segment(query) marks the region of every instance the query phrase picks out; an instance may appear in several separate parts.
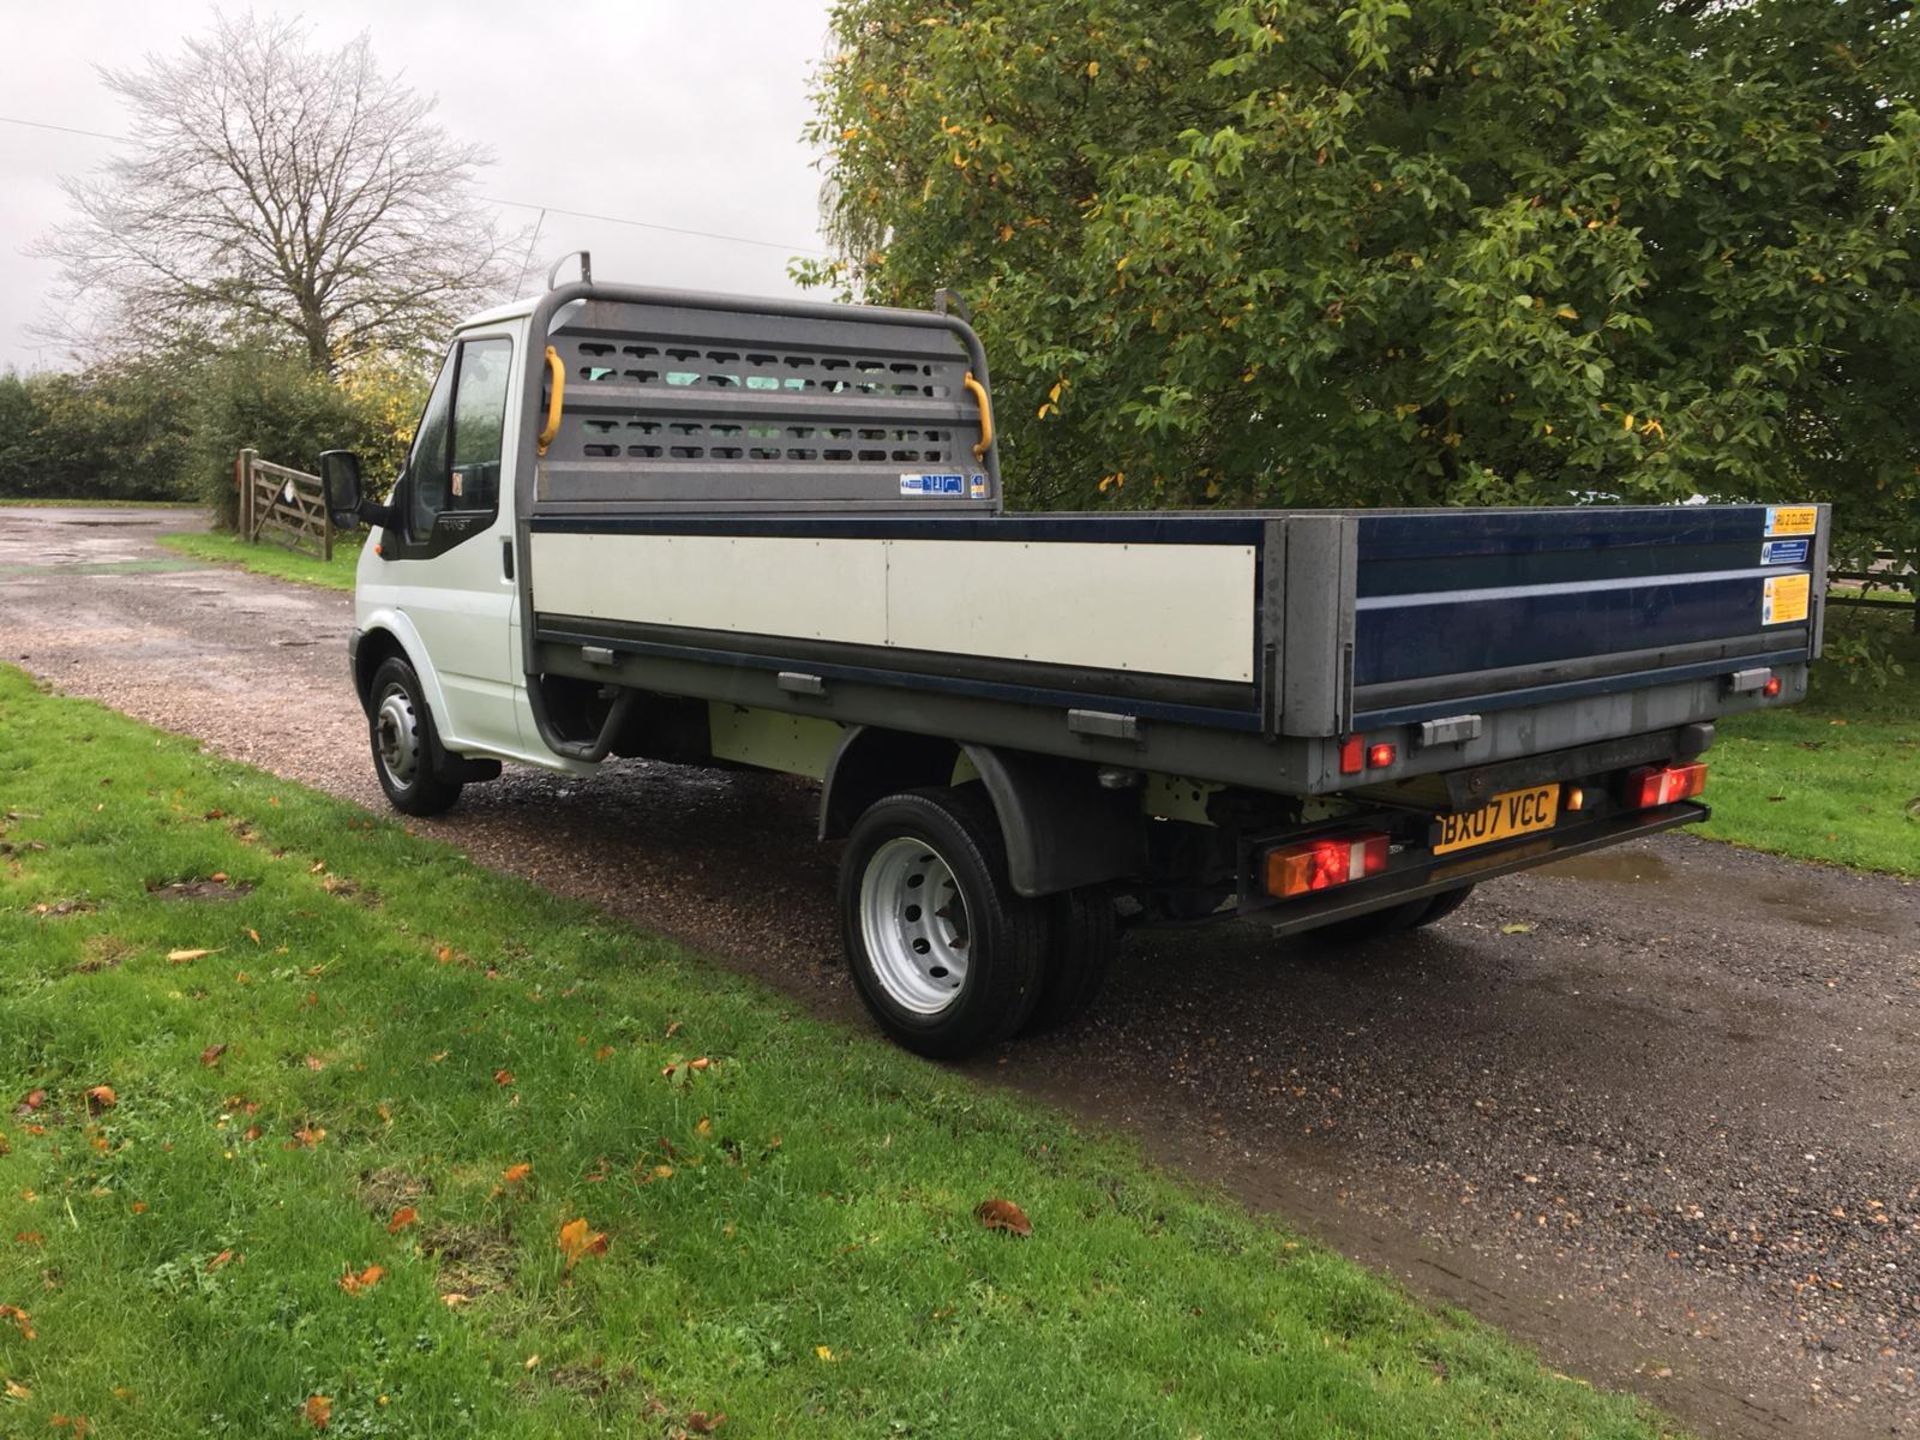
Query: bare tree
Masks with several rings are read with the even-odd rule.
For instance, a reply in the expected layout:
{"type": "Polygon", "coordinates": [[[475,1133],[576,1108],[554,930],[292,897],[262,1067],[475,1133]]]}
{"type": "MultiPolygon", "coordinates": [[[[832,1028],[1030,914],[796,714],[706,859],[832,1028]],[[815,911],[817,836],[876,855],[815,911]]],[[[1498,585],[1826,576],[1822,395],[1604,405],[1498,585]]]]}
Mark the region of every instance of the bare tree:
{"type": "Polygon", "coordinates": [[[330,54],[313,48],[299,22],[216,15],[211,32],[172,57],[150,56],[139,70],[102,70],[103,80],[134,112],[134,150],[91,176],[64,181],[79,218],[46,236],[39,250],[60,260],[73,297],[104,321],[113,348],[171,343],[182,337],[252,335],[298,347],[313,367],[325,371],[370,349],[415,349],[433,343],[459,314],[505,292],[526,237],[504,235],[472,189],[476,172],[491,159],[481,147],[456,142],[432,117],[435,102],[380,72],[365,34],[330,54]]]}

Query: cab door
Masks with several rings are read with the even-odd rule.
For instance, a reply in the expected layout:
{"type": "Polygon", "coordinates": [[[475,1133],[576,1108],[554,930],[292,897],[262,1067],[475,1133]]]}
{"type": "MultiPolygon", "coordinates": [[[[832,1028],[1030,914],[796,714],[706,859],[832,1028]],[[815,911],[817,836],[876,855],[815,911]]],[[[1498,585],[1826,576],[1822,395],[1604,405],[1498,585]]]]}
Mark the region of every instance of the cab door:
{"type": "Polygon", "coordinates": [[[514,338],[508,334],[466,335],[454,344],[431,393],[393,500],[400,524],[382,536],[382,552],[396,601],[425,644],[426,659],[438,676],[447,713],[436,717],[443,740],[454,749],[471,748],[509,755],[520,750],[515,691],[523,682],[509,641],[517,594],[511,571],[511,485],[503,463],[505,421],[514,370],[514,338]]]}

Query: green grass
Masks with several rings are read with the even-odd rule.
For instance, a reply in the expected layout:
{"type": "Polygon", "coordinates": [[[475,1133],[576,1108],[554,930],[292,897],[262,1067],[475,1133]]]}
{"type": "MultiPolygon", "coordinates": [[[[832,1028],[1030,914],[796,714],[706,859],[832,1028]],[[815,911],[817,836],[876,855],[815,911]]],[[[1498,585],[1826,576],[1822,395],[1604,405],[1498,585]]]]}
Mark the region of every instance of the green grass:
{"type": "Polygon", "coordinates": [[[1,1432],[47,1435],[54,1416],[85,1414],[98,1435],[298,1435],[310,1396],[329,1398],[332,1435],[669,1435],[697,1410],[727,1412],[726,1436],[1653,1436],[1666,1428],[1637,1404],[1565,1379],[1467,1317],[1427,1313],[1370,1273],[1148,1167],[1126,1143],[1081,1133],[1047,1109],[990,1094],[868,1037],[796,1015],[785,1001],[676,949],[336,801],[225,762],[89,703],[44,697],[17,671],[0,669],[0,1130],[0,1304],[0,1378],[1,1432]],[[1015,1200],[1033,1220],[1030,1239],[981,1227],[973,1210],[990,1196],[1015,1200]],[[609,1242],[568,1273],[558,1236],[577,1217],[609,1242]],[[377,1264],[386,1275],[360,1294],[338,1282],[377,1264]],[[214,887],[220,898],[166,898],[180,881],[214,887]]]}
{"type": "Polygon", "coordinates": [[[207,533],[183,533],[158,536],[161,545],[195,558],[237,564],[247,570],[280,579],[347,591],[352,591],[359,554],[366,537],[361,532],[336,538],[332,560],[324,562],[309,554],[298,553],[269,542],[250,544],[231,534],[207,533]]]}
{"type": "Polygon", "coordinates": [[[1751,714],[1721,723],[1719,740],[1709,754],[1708,798],[1715,816],[1701,832],[1713,838],[1793,857],[1907,875],[1920,875],[1920,638],[1911,633],[1911,611],[1902,606],[1887,614],[1863,608],[1829,610],[1827,629],[1829,654],[1861,636],[1877,635],[1907,672],[1882,688],[1848,682],[1844,663],[1827,659],[1814,665],[1808,699],[1797,707],[1751,714]]]}

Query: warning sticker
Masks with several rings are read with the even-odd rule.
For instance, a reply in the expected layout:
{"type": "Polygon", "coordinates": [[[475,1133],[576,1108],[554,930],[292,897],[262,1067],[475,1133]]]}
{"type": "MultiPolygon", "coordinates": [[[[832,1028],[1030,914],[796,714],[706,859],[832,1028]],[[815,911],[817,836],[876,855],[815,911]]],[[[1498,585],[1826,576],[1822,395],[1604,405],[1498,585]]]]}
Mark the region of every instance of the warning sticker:
{"type": "Polygon", "coordinates": [[[963,495],[964,491],[964,477],[960,474],[921,473],[902,473],[900,477],[900,493],[904,495],[963,495]]]}
{"type": "Polygon", "coordinates": [[[1809,613],[1810,577],[1806,573],[1771,577],[1765,580],[1763,588],[1762,623],[1768,625],[1805,621],[1809,613]]]}
{"type": "Polygon", "coordinates": [[[1767,507],[1765,535],[1770,536],[1809,535],[1815,534],[1817,523],[1817,506],[1767,507]]]}
{"type": "Polygon", "coordinates": [[[1805,538],[1763,542],[1761,563],[1765,565],[1804,564],[1808,558],[1810,541],[1805,538]]]}

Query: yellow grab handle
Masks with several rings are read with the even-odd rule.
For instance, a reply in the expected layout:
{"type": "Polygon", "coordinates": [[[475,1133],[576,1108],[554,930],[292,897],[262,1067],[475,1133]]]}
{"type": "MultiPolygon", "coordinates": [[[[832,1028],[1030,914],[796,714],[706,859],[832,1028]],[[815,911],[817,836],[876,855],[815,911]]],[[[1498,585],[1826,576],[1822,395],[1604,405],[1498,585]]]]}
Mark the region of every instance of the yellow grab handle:
{"type": "Polygon", "coordinates": [[[565,384],[565,367],[554,346],[547,346],[545,356],[549,368],[551,389],[546,422],[538,437],[536,453],[543,456],[558,430],[561,417],[565,384]]]}
{"type": "Polygon", "coordinates": [[[963,377],[963,384],[974,396],[980,408],[981,420],[981,439],[971,448],[976,461],[983,460],[994,439],[994,427],[991,401],[985,388],[969,370],[963,377]]]}

